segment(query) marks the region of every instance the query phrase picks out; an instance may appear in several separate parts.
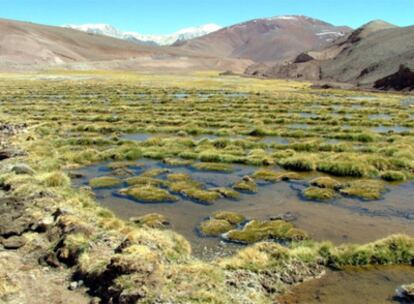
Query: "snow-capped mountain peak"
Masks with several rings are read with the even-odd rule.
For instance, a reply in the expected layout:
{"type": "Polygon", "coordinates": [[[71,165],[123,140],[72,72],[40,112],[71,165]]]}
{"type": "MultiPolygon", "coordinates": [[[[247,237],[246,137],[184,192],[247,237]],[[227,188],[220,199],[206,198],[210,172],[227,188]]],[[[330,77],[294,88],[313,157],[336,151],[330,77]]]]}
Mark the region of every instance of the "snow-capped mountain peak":
{"type": "Polygon", "coordinates": [[[86,32],[91,33],[109,36],[118,38],[122,38],[123,33],[119,30],[112,26],[107,24],[85,24],[81,25],[67,25],[63,26],[65,27],[82,31],[86,32]]]}
{"type": "Polygon", "coordinates": [[[112,26],[107,24],[85,24],[81,25],[63,25],[66,27],[90,33],[103,35],[112,37],[120,39],[128,40],[138,42],[142,42],[150,44],[165,45],[171,45],[179,41],[183,41],[202,36],[221,29],[221,26],[214,24],[207,24],[196,27],[191,27],[182,29],[176,32],[171,34],[161,35],[152,35],[142,34],[134,32],[123,32],[112,26]]]}

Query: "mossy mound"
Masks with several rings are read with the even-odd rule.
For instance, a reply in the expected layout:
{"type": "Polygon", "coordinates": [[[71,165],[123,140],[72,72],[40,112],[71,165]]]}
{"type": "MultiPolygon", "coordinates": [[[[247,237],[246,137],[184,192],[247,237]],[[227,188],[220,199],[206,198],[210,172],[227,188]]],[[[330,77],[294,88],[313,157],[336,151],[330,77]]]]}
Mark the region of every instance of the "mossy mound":
{"type": "Polygon", "coordinates": [[[341,183],[334,179],[330,177],[326,176],[322,177],[320,177],[313,179],[310,181],[310,185],[321,188],[336,189],[342,188],[341,187],[341,183]]]}
{"type": "Polygon", "coordinates": [[[215,188],[211,188],[208,190],[213,191],[214,191],[220,194],[222,197],[232,199],[237,199],[240,197],[240,193],[234,190],[234,189],[223,187],[219,187],[215,188]]]}
{"type": "Polygon", "coordinates": [[[295,180],[301,180],[302,178],[300,174],[293,172],[281,172],[280,174],[279,172],[278,180],[284,181],[295,180]]]}
{"type": "Polygon", "coordinates": [[[160,186],[164,186],[168,183],[166,181],[159,179],[151,177],[143,176],[136,176],[126,179],[126,181],[129,186],[142,185],[160,186]]]}
{"type": "Polygon", "coordinates": [[[114,187],[120,185],[122,182],[122,180],[118,178],[114,177],[106,176],[102,176],[104,177],[100,177],[94,178],[89,180],[89,185],[93,188],[99,188],[114,187]]]}
{"type": "Polygon", "coordinates": [[[57,171],[53,172],[52,172],[47,175],[46,176],[43,182],[48,187],[62,187],[66,186],[70,184],[70,179],[65,173],[57,171]]]}
{"type": "Polygon", "coordinates": [[[172,173],[167,175],[167,180],[173,182],[182,181],[186,181],[191,180],[191,176],[189,174],[183,173],[172,173]]]}
{"type": "Polygon", "coordinates": [[[200,203],[211,204],[215,201],[221,198],[223,196],[219,192],[212,190],[206,190],[202,188],[202,184],[196,181],[192,180],[190,176],[186,174],[177,173],[175,174],[170,174],[168,177],[173,180],[168,186],[170,191],[181,194],[200,203]]]}
{"type": "Polygon", "coordinates": [[[194,162],[190,160],[188,160],[177,158],[165,158],[164,160],[163,158],[163,163],[170,166],[185,166],[190,165],[194,162]]]}
{"type": "Polygon", "coordinates": [[[405,181],[406,179],[406,175],[403,173],[399,171],[395,171],[391,170],[389,171],[384,172],[381,174],[381,178],[386,181],[392,182],[393,181],[405,181]]]}
{"type": "Polygon", "coordinates": [[[357,160],[349,160],[345,159],[345,160],[338,159],[336,160],[320,161],[322,162],[318,163],[317,170],[323,172],[337,176],[361,177],[368,176],[370,169],[368,165],[364,164],[357,160]]]}
{"type": "Polygon", "coordinates": [[[304,240],[308,239],[308,235],[303,231],[294,227],[292,224],[281,220],[269,221],[263,221],[253,220],[246,224],[242,230],[235,229],[231,230],[225,234],[225,238],[231,241],[247,244],[268,240],[285,241],[297,241],[304,240]]]}
{"type": "Polygon", "coordinates": [[[233,171],[234,170],[233,166],[225,163],[204,162],[199,163],[196,163],[191,166],[198,170],[208,171],[223,172],[229,173],[233,171]]]}
{"type": "Polygon", "coordinates": [[[267,169],[259,169],[253,174],[253,178],[257,180],[261,180],[269,182],[285,181],[292,180],[300,180],[301,176],[297,173],[293,172],[278,172],[267,169]]]}
{"type": "Polygon", "coordinates": [[[221,198],[221,196],[218,192],[207,190],[200,189],[196,188],[189,188],[182,191],[180,192],[191,199],[195,200],[202,203],[211,204],[215,201],[221,198]]]}
{"type": "Polygon", "coordinates": [[[156,213],[150,213],[152,214],[147,214],[142,216],[129,218],[131,219],[129,220],[140,227],[145,226],[152,228],[159,229],[164,229],[169,227],[170,226],[170,222],[169,221],[164,215],[156,213]]]}
{"type": "Polygon", "coordinates": [[[293,156],[279,161],[279,165],[286,169],[288,169],[296,171],[311,171],[315,170],[315,164],[312,158],[303,156],[301,157],[297,156],[293,156]]]}
{"type": "Polygon", "coordinates": [[[200,224],[199,229],[200,233],[205,236],[219,236],[226,232],[230,231],[232,229],[236,228],[237,225],[245,221],[245,217],[242,215],[234,212],[228,211],[218,211],[214,213],[209,219],[205,220],[200,224]]]}
{"type": "Polygon", "coordinates": [[[220,236],[220,235],[229,231],[234,228],[234,225],[233,225],[226,220],[222,219],[216,219],[212,218],[202,222],[200,225],[200,232],[205,236],[220,236]]]}
{"type": "Polygon", "coordinates": [[[182,193],[189,189],[191,189],[195,188],[200,189],[202,185],[198,182],[190,179],[188,180],[182,180],[171,182],[168,187],[169,187],[170,191],[178,193],[182,193]]]}
{"type": "Polygon", "coordinates": [[[147,170],[140,175],[140,176],[147,177],[156,177],[162,174],[169,173],[170,173],[170,170],[168,169],[155,168],[147,170]]]}
{"type": "Polygon", "coordinates": [[[245,221],[246,220],[245,216],[242,215],[235,212],[227,211],[218,211],[214,213],[213,213],[212,217],[215,219],[224,220],[228,221],[230,224],[235,225],[239,224],[245,221]]]}
{"type": "Polygon", "coordinates": [[[347,184],[344,188],[340,190],[340,193],[344,195],[353,196],[360,198],[364,200],[376,200],[381,199],[382,195],[385,190],[385,187],[383,182],[376,180],[357,180],[347,184]]]}
{"type": "Polygon", "coordinates": [[[129,188],[120,190],[121,194],[127,195],[139,201],[149,203],[175,202],[179,199],[170,193],[166,190],[162,189],[152,186],[147,185],[145,186],[136,186],[129,188]]]}
{"type": "Polygon", "coordinates": [[[247,177],[246,177],[241,180],[237,182],[233,185],[233,189],[237,190],[238,191],[254,193],[257,192],[257,184],[251,178],[247,177]]]}
{"type": "Polygon", "coordinates": [[[141,166],[139,163],[131,161],[120,161],[118,162],[112,162],[107,165],[107,169],[108,168],[112,170],[120,169],[124,169],[132,166],[137,167],[141,166]]]}
{"type": "Polygon", "coordinates": [[[265,181],[274,182],[279,180],[279,173],[268,169],[260,169],[255,172],[254,172],[252,176],[254,179],[263,180],[265,181]]]}
{"type": "Polygon", "coordinates": [[[311,200],[324,201],[330,200],[336,197],[336,193],[333,189],[329,188],[309,187],[302,191],[302,195],[306,198],[311,200]]]}

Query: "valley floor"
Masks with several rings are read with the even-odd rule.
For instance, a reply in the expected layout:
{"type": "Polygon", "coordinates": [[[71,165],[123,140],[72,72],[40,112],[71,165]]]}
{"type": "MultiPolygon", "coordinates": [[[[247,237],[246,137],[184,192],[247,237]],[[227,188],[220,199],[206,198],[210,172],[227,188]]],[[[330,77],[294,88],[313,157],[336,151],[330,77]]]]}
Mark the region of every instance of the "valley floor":
{"type": "MultiPolygon", "coordinates": [[[[381,274],[391,272],[393,287],[414,282],[412,267],[404,267],[404,276],[394,276],[396,264],[411,265],[414,261],[414,210],[410,196],[414,188],[414,98],[397,94],[311,89],[310,84],[287,81],[250,79],[204,72],[187,75],[159,75],[98,71],[93,72],[52,71],[26,74],[1,74],[0,227],[0,300],[6,303],[42,303],[46,298],[56,303],[298,303],[307,303],[321,284],[328,284],[326,303],[332,303],[332,294],[343,286],[333,284],[336,270],[351,283],[360,273],[349,271],[349,266],[374,268],[359,280],[365,284],[367,277],[388,287],[382,296],[388,301],[404,301],[393,297],[391,285],[380,281],[381,274]],[[291,291],[308,293],[303,298],[287,295],[291,291]]],[[[372,285],[364,297],[381,301],[372,285]]],[[[340,300],[346,303],[347,293],[340,300]]]]}

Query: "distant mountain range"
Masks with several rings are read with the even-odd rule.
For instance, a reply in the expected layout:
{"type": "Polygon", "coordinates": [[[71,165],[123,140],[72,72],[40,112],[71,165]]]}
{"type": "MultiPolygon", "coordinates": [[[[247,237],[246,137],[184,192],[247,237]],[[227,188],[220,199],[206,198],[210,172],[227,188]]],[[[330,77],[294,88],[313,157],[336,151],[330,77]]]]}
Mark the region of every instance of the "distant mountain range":
{"type": "Polygon", "coordinates": [[[192,52],[170,47],[138,44],[129,41],[101,35],[87,33],[77,30],[62,27],[50,26],[12,20],[0,19],[0,70],[14,71],[19,70],[34,70],[58,67],[64,69],[94,69],[109,70],[164,71],[225,70],[232,70],[241,72],[252,62],[248,60],[239,60],[202,55],[192,52]]]}
{"type": "Polygon", "coordinates": [[[414,90],[414,26],[408,27],[398,27],[381,20],[376,20],[366,24],[345,36],[336,40],[323,49],[308,51],[287,62],[270,65],[256,63],[246,70],[246,74],[263,77],[274,78],[303,79],[304,80],[349,83],[362,87],[383,89],[414,90]]]}
{"type": "Polygon", "coordinates": [[[222,28],[213,24],[182,30],[170,35],[142,35],[135,33],[122,32],[111,26],[102,24],[63,27],[49,26],[18,21],[0,19],[0,70],[33,70],[54,67],[65,69],[108,69],[161,72],[168,71],[224,70],[256,77],[295,79],[334,83],[345,83],[355,86],[388,90],[414,90],[414,27],[399,27],[380,20],[373,21],[355,30],[345,26],[337,26],[315,19],[304,16],[280,16],[269,18],[257,19],[222,28]]]}
{"type": "Polygon", "coordinates": [[[90,33],[108,36],[143,44],[159,45],[162,46],[171,45],[175,43],[199,37],[221,29],[221,26],[214,24],[207,24],[195,27],[185,28],[171,34],[163,35],[147,35],[134,32],[123,32],[112,26],[107,24],[84,24],[82,25],[64,25],[63,27],[74,29],[90,33]]]}
{"type": "Polygon", "coordinates": [[[324,48],[337,38],[342,37],[351,31],[351,28],[343,26],[337,26],[315,19],[303,16],[280,16],[270,18],[256,19],[224,28],[201,37],[177,43],[174,46],[187,50],[195,51],[221,57],[226,57],[250,59],[259,62],[269,62],[284,59],[295,56],[304,51],[307,50],[324,48]]]}
{"type": "Polygon", "coordinates": [[[351,28],[342,26],[338,27],[319,20],[302,16],[280,16],[264,19],[257,19],[223,28],[215,24],[208,24],[197,27],[192,27],[181,30],[169,35],[147,35],[131,32],[123,32],[110,25],[102,24],[66,25],[66,27],[90,33],[108,36],[141,44],[158,45],[162,46],[171,45],[180,49],[198,52],[219,57],[226,57],[250,59],[256,61],[274,61],[294,56],[306,50],[323,48],[336,39],[345,35],[350,32],[351,28]]]}

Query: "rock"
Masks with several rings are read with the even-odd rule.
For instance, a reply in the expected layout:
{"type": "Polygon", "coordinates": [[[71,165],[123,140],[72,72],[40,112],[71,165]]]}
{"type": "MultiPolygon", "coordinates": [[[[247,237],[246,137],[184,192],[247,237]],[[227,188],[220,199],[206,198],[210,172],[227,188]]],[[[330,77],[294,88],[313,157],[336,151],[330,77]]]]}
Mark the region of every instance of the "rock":
{"type": "Polygon", "coordinates": [[[285,212],[287,213],[279,214],[274,216],[270,216],[269,218],[271,221],[278,220],[282,220],[287,222],[291,222],[297,220],[297,216],[294,214],[290,212],[285,212]]]}
{"type": "Polygon", "coordinates": [[[11,158],[18,156],[24,155],[25,154],[21,151],[13,149],[5,149],[0,151],[0,161],[3,160],[11,158]]]}
{"type": "Polygon", "coordinates": [[[352,84],[343,83],[329,82],[318,82],[311,85],[311,88],[318,89],[351,89],[355,86],[352,84]]]}
{"type": "Polygon", "coordinates": [[[30,229],[33,231],[40,233],[46,232],[52,226],[54,222],[54,219],[52,215],[41,219],[38,221],[30,225],[30,229]]]}
{"type": "Polygon", "coordinates": [[[84,177],[84,174],[76,172],[69,172],[68,175],[71,179],[79,179],[84,177]]]}
{"type": "Polygon", "coordinates": [[[302,53],[300,54],[295,58],[294,63],[304,63],[309,61],[314,60],[314,58],[308,54],[306,53],[302,53]]]}
{"type": "Polygon", "coordinates": [[[113,175],[120,178],[127,178],[133,176],[134,174],[132,170],[125,168],[118,168],[113,170],[113,175]]]}
{"type": "Polygon", "coordinates": [[[2,240],[2,245],[3,243],[4,248],[9,249],[18,249],[22,247],[26,244],[27,240],[24,236],[12,236],[12,237],[5,239],[2,240]]]}
{"type": "Polygon", "coordinates": [[[69,288],[70,290],[74,290],[83,286],[84,282],[81,280],[77,281],[74,281],[70,283],[69,288]]]}
{"type": "Polygon", "coordinates": [[[74,281],[75,282],[71,282],[69,286],[70,291],[71,290],[74,290],[78,288],[78,282],[74,281]]]}
{"type": "Polygon", "coordinates": [[[396,298],[397,298],[404,301],[404,303],[414,303],[414,282],[413,284],[403,285],[396,290],[396,298]]]}
{"type": "Polygon", "coordinates": [[[230,70],[226,70],[226,71],[219,73],[219,76],[235,76],[240,75],[230,70]]]}
{"type": "Polygon", "coordinates": [[[55,253],[51,252],[39,260],[40,264],[46,263],[48,265],[52,267],[56,268],[60,267],[60,263],[55,253]]]}
{"type": "Polygon", "coordinates": [[[22,218],[20,218],[16,220],[9,219],[5,220],[0,223],[0,235],[4,237],[19,236],[24,232],[28,230],[31,223],[22,218]]]}
{"type": "Polygon", "coordinates": [[[90,301],[89,304],[99,304],[101,303],[101,299],[97,297],[93,297],[90,301]]]}
{"type": "Polygon", "coordinates": [[[383,78],[376,81],[373,87],[380,90],[394,90],[398,91],[407,90],[409,91],[414,90],[414,71],[404,65],[400,65],[399,70],[395,73],[383,78]]]}
{"type": "Polygon", "coordinates": [[[247,175],[245,176],[243,176],[242,180],[248,182],[254,182],[254,179],[251,177],[247,175]]]}
{"type": "Polygon", "coordinates": [[[22,174],[33,175],[35,172],[31,167],[26,164],[17,164],[12,167],[11,171],[19,175],[22,174]]]}

